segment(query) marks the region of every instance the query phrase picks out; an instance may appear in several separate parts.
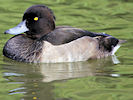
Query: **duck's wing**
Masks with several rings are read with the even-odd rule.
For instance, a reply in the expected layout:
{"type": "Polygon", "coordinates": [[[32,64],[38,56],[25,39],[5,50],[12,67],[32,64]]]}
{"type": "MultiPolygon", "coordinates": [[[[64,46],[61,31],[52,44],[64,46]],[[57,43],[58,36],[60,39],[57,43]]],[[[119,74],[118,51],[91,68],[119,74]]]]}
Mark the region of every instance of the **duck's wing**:
{"type": "Polygon", "coordinates": [[[56,29],[50,33],[43,37],[43,40],[45,40],[55,45],[59,45],[71,42],[72,41],[82,37],[85,36],[93,37],[100,36],[106,37],[110,35],[102,33],[97,33],[91,32],[77,28],[75,28],[68,26],[58,26],[60,27],[56,27],[56,29]]]}

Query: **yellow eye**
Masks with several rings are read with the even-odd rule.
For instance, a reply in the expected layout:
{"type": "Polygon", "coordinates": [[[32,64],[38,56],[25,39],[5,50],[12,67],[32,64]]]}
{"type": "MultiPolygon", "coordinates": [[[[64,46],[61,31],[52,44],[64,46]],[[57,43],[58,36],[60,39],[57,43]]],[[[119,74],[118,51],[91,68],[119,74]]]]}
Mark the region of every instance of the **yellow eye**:
{"type": "Polygon", "coordinates": [[[36,17],[34,19],[35,21],[39,21],[37,20],[40,18],[36,17]]]}

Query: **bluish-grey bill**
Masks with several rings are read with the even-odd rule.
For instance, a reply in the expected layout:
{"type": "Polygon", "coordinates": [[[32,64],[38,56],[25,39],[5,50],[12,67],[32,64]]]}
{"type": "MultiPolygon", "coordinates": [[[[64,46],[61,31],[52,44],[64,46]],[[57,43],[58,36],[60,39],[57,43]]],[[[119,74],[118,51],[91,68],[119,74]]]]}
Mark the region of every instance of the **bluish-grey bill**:
{"type": "Polygon", "coordinates": [[[5,34],[11,34],[16,35],[30,30],[26,27],[26,20],[23,21],[15,27],[5,31],[5,34]]]}

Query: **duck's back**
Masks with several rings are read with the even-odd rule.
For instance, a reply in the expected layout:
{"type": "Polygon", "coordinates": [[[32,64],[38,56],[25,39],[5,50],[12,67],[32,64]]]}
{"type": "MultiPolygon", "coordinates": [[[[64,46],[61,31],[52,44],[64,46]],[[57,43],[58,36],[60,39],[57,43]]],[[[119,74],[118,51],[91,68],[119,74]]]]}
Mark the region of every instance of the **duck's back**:
{"type": "Polygon", "coordinates": [[[107,34],[97,33],[91,32],[77,28],[72,27],[68,26],[57,26],[59,27],[55,27],[57,28],[45,36],[41,38],[44,39],[46,41],[47,41],[53,44],[54,45],[59,45],[63,44],[68,43],[84,36],[94,37],[99,36],[110,36],[107,34]]]}

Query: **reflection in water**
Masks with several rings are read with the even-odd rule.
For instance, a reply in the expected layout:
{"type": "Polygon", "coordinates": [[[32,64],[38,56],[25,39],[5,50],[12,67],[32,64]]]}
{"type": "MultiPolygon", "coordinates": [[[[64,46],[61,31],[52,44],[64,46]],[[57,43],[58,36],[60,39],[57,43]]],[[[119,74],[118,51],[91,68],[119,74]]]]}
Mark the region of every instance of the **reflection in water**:
{"type": "Polygon", "coordinates": [[[40,71],[41,73],[44,77],[42,81],[45,82],[50,82],[56,80],[60,80],[74,78],[84,77],[88,76],[103,75],[108,74],[106,73],[105,72],[105,68],[103,67],[106,67],[113,63],[111,59],[112,58],[105,58],[107,59],[102,59],[83,62],[69,63],[64,63],[60,64],[62,63],[54,64],[40,64],[40,71]]]}
{"type": "MultiPolygon", "coordinates": [[[[27,64],[10,60],[9,59],[5,59],[6,64],[3,65],[3,68],[7,71],[3,73],[5,79],[6,78],[9,84],[21,84],[22,86],[15,89],[9,91],[9,95],[20,94],[24,94],[24,95],[23,99],[26,100],[39,99],[43,100],[44,97],[47,100],[52,100],[54,99],[54,95],[53,90],[54,90],[54,86],[52,81],[59,80],[63,80],[65,79],[67,81],[66,79],[72,79],[82,77],[92,76],[101,75],[99,76],[109,75],[113,72],[112,68],[110,66],[114,65],[112,61],[111,57],[109,57],[105,59],[94,60],[90,60],[85,62],[69,63],[48,64],[27,64]],[[10,64],[13,63],[14,65],[10,64]],[[8,64],[9,62],[9,66],[8,64]]],[[[62,81],[58,81],[56,82],[60,82],[62,81]]],[[[62,100],[64,99],[59,99],[62,100]]]]}
{"type": "Polygon", "coordinates": [[[38,81],[46,82],[50,82],[56,80],[60,80],[74,78],[90,76],[100,75],[104,75],[109,71],[104,70],[109,68],[107,67],[110,66],[114,64],[119,63],[119,60],[114,56],[111,57],[113,58],[109,57],[104,59],[91,60],[84,62],[65,63],[55,63],[45,64],[47,63],[41,64],[27,64],[19,62],[14,61],[14,62],[11,61],[13,60],[6,59],[6,63],[8,60],[10,64],[11,63],[15,63],[15,66],[13,65],[8,66],[7,64],[3,66],[5,67],[4,68],[14,72],[14,71],[18,73],[6,72],[4,73],[4,77],[14,76],[18,77],[19,76],[24,76],[22,77],[32,74],[34,74],[35,77],[39,75],[35,75],[38,74],[40,75],[40,77],[38,81]]]}

